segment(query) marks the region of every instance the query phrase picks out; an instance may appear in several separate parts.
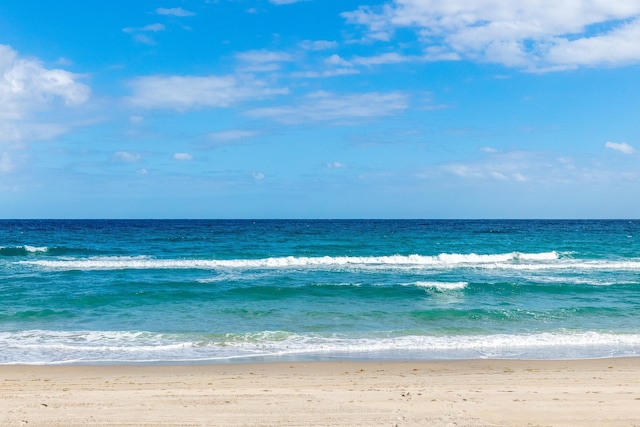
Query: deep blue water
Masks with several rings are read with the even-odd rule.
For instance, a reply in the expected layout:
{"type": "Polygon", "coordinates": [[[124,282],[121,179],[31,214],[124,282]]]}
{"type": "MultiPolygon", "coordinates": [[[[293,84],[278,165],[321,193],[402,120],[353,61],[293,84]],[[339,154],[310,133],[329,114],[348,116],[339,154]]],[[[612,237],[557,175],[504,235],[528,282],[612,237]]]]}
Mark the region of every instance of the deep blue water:
{"type": "Polygon", "coordinates": [[[159,221],[123,220],[0,220],[0,363],[166,363],[304,359],[581,358],[639,355],[640,345],[640,221],[408,220],[263,220],[259,221],[191,220],[159,221]]]}

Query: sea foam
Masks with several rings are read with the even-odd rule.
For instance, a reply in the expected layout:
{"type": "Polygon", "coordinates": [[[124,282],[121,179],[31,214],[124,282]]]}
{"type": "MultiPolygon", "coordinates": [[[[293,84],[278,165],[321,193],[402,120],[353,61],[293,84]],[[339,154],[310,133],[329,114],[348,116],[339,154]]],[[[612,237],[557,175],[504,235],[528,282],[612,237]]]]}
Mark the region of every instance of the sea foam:
{"type": "Polygon", "coordinates": [[[428,288],[438,290],[440,291],[459,290],[466,288],[469,284],[466,282],[437,282],[420,281],[413,283],[413,285],[424,288],[428,288]]]}
{"type": "Polygon", "coordinates": [[[142,256],[130,257],[101,257],[39,260],[20,261],[21,264],[60,270],[106,270],[129,269],[203,269],[236,268],[252,269],[326,267],[415,267],[496,266],[511,264],[524,267],[523,261],[547,262],[557,260],[559,255],[555,252],[537,253],[530,254],[517,252],[490,255],[466,254],[440,254],[436,256],[412,255],[371,256],[367,257],[342,256],[298,257],[291,256],[256,259],[159,259],[142,256]]]}
{"type": "Polygon", "coordinates": [[[15,364],[146,363],[251,360],[312,360],[329,355],[342,358],[423,360],[504,358],[553,359],[615,357],[637,356],[640,348],[640,334],[620,334],[593,332],[570,333],[554,332],[531,334],[513,334],[434,336],[411,335],[388,337],[363,337],[304,335],[279,331],[267,331],[237,335],[227,334],[214,336],[198,335],[162,334],[147,332],[93,331],[58,331],[34,330],[30,331],[0,333],[0,364],[15,364]]]}

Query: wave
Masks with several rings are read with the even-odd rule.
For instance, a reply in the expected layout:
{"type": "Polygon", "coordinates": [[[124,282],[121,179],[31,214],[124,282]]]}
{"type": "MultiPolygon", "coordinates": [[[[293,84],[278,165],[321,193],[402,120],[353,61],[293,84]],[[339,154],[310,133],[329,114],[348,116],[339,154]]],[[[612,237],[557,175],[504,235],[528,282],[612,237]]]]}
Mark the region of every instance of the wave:
{"type": "Polygon", "coordinates": [[[0,256],[13,257],[28,256],[32,257],[40,255],[43,255],[49,258],[65,256],[97,256],[104,255],[106,252],[95,249],[78,247],[56,246],[15,245],[17,246],[0,246],[0,256]]]}
{"type": "Polygon", "coordinates": [[[528,272],[534,273],[538,271],[557,271],[582,274],[587,271],[640,271],[640,259],[605,259],[583,260],[559,256],[556,251],[540,253],[521,253],[517,252],[489,255],[465,254],[442,254],[435,256],[411,255],[372,256],[368,257],[346,256],[296,257],[292,256],[255,259],[166,259],[142,256],[48,257],[16,261],[17,264],[50,270],[129,270],[178,269],[211,270],[268,270],[291,269],[309,269],[338,271],[351,270],[393,270],[438,271],[465,268],[479,270],[498,270],[528,272]]]}
{"type": "Polygon", "coordinates": [[[49,248],[45,246],[40,247],[36,246],[26,245],[20,246],[0,247],[0,256],[22,256],[32,254],[41,253],[45,253],[49,252],[49,248]]]}
{"type": "Polygon", "coordinates": [[[365,257],[347,256],[299,257],[290,256],[255,259],[161,259],[143,256],[127,257],[98,257],[38,260],[20,261],[21,264],[29,265],[51,269],[66,270],[107,270],[130,269],[207,269],[230,268],[257,269],[322,267],[366,267],[370,268],[383,267],[425,268],[432,267],[440,268],[445,267],[468,266],[490,267],[510,263],[514,265],[525,266],[524,262],[548,263],[559,259],[558,253],[553,251],[541,253],[526,253],[514,252],[503,254],[488,255],[468,254],[440,254],[436,256],[412,255],[372,256],[365,257]]]}
{"type": "Polygon", "coordinates": [[[577,333],[565,332],[510,335],[506,334],[447,336],[424,336],[418,335],[361,337],[306,335],[277,331],[242,334],[197,335],[193,334],[163,334],[147,332],[89,331],[57,331],[34,330],[30,331],[0,333],[0,364],[8,364],[163,363],[247,360],[320,360],[340,358],[414,360],[511,358],[512,359],[564,359],[638,356],[640,352],[640,334],[618,334],[589,331],[577,333]]]}
{"type": "Polygon", "coordinates": [[[460,290],[465,288],[468,286],[468,282],[435,282],[419,281],[411,284],[412,285],[423,288],[436,289],[434,290],[441,291],[460,290]]]}

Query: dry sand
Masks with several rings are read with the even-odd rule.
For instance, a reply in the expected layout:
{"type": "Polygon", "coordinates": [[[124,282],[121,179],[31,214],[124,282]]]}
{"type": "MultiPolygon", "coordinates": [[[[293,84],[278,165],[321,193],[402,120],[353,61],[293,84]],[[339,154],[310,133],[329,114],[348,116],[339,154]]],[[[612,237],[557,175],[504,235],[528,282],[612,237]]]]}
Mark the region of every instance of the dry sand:
{"type": "Polygon", "coordinates": [[[640,426],[640,358],[575,361],[496,361],[284,363],[172,366],[0,366],[0,426],[366,426],[640,426]]]}

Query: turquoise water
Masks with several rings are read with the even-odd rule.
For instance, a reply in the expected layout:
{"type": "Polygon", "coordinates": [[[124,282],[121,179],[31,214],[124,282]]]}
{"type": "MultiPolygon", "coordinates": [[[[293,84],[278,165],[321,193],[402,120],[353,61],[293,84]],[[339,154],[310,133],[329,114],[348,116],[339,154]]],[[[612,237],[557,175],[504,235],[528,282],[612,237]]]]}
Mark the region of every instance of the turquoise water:
{"type": "Polygon", "coordinates": [[[554,359],[639,355],[640,349],[640,221],[459,221],[407,220],[226,221],[0,220],[0,364],[121,363],[185,363],[284,360],[513,358],[554,359]]]}

